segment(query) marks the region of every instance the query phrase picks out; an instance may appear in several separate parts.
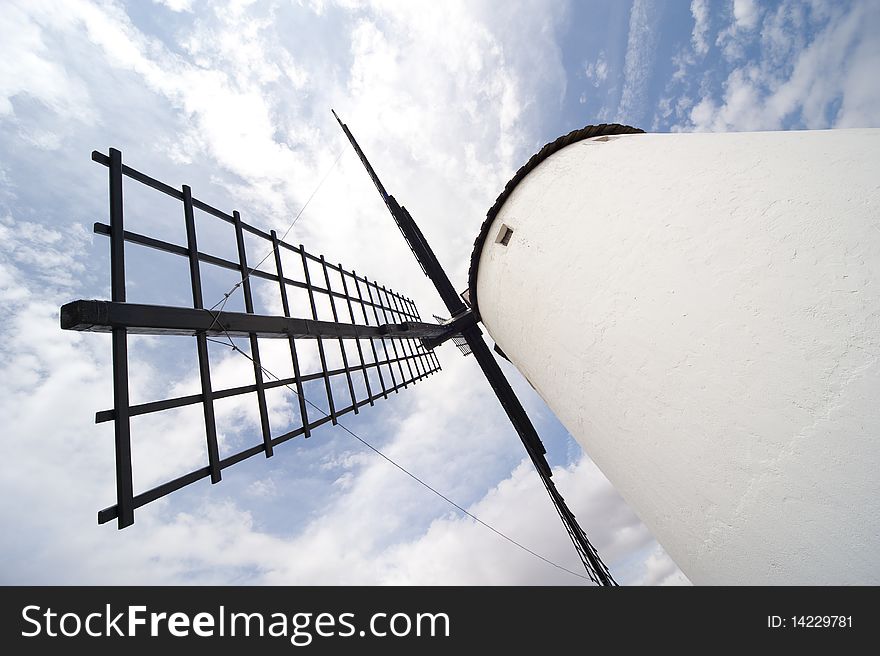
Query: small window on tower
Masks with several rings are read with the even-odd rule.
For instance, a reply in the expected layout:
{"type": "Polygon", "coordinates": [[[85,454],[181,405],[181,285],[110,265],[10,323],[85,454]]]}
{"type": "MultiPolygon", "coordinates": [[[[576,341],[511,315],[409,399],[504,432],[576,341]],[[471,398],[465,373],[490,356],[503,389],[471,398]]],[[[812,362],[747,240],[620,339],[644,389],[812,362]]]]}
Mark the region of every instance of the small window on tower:
{"type": "Polygon", "coordinates": [[[505,246],[509,244],[511,237],[513,233],[513,229],[506,225],[507,224],[502,224],[498,234],[496,238],[495,242],[505,246]]]}

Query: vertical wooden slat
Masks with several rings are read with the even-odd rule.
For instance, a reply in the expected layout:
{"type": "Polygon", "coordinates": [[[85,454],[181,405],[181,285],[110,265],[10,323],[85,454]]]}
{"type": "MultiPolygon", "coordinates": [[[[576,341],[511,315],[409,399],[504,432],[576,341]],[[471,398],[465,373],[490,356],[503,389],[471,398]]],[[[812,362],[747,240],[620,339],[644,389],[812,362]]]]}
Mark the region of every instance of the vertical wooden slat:
{"type": "MultiPolygon", "coordinates": [[[[408,354],[407,364],[409,368],[411,375],[414,380],[422,377],[422,372],[420,368],[414,344],[414,340],[403,340],[403,351],[408,354]],[[418,375],[413,374],[412,367],[410,364],[411,359],[416,368],[418,375]]],[[[389,298],[395,309],[395,311],[404,322],[413,318],[403,311],[401,304],[398,303],[397,295],[392,291],[386,290],[386,294],[389,298]]]]}
{"type": "MultiPolygon", "coordinates": [[[[412,369],[409,361],[404,343],[401,343],[400,350],[404,355],[398,360],[398,366],[405,383],[404,388],[406,388],[409,381],[413,379],[412,369]],[[403,362],[405,362],[411,376],[407,377],[403,369],[403,362]]],[[[386,312],[386,316],[390,315],[392,323],[397,323],[398,319],[396,316],[391,304],[387,289],[383,286],[380,287],[376,281],[375,285],[377,291],[377,295],[380,299],[384,293],[385,298],[380,301],[383,308],[386,312]]],[[[392,341],[396,356],[398,351],[397,346],[397,340],[392,341]]],[[[399,340],[404,342],[407,340],[399,340]]]]}
{"type": "MultiPolygon", "coordinates": [[[[362,371],[369,401],[371,406],[375,404],[372,395],[372,391],[361,345],[360,339],[355,339],[356,348],[359,359],[361,371],[362,371]]],[[[346,279],[347,274],[341,264],[338,265],[342,281],[343,291],[345,296],[350,318],[352,324],[356,324],[351,296],[350,296],[346,279]]]]}
{"type": "MultiPolygon", "coordinates": [[[[384,398],[388,398],[387,390],[381,368],[375,343],[375,339],[370,338],[370,342],[376,368],[382,389],[382,394],[384,398]]],[[[358,278],[356,272],[352,271],[352,274],[355,281],[355,285],[364,319],[365,323],[369,325],[368,316],[366,310],[366,303],[361,292],[358,278]]],[[[388,356],[386,348],[385,350],[386,360],[388,356]]]]}
{"type": "MultiPolygon", "coordinates": [[[[206,333],[201,332],[196,335],[200,380],[203,399],[203,412],[206,431],[206,441],[211,480],[212,484],[220,482],[221,473],[214,407],[214,402],[210,374],[210,367],[206,333]]],[[[194,219],[191,188],[184,184],[182,188],[183,195],[184,213],[193,302],[193,308],[203,309],[203,299],[195,224],[194,219]]]]}
{"type": "MultiPolygon", "coordinates": [[[[134,524],[133,484],[132,472],[127,349],[127,334],[125,328],[113,328],[112,334],[113,391],[115,415],[114,424],[118,518],[118,529],[134,524]]],[[[109,189],[111,238],[110,264],[111,268],[111,299],[116,302],[126,302],[125,277],[122,153],[112,147],[109,151],[109,189]]]]}
{"type": "MultiPolygon", "coordinates": [[[[421,363],[424,370],[431,374],[433,373],[433,365],[431,361],[431,352],[420,343],[418,347],[419,357],[418,359],[421,363]]],[[[407,297],[402,297],[402,300],[409,309],[411,316],[417,321],[421,321],[421,317],[415,304],[412,300],[407,297]]]]}
{"type": "MultiPolygon", "coordinates": [[[[319,338],[317,343],[322,370],[326,391],[332,424],[335,425],[338,423],[327,366],[325,352],[323,346],[323,340],[319,338]]],[[[311,280],[306,253],[303,245],[301,243],[299,246],[304,271],[304,275],[313,319],[318,320],[317,310],[314,295],[314,289],[311,280]]]]}
{"type": "MultiPolygon", "coordinates": [[[[258,337],[254,334],[250,334],[251,357],[253,364],[264,448],[267,458],[272,456],[273,452],[263,378],[259,352],[258,337]]],[[[242,286],[246,313],[254,314],[253,298],[250,283],[248,266],[241,219],[239,212],[235,210],[233,214],[234,223],[242,281],[242,286]]]]}
{"type": "MultiPolygon", "coordinates": [[[[302,426],[305,438],[310,437],[311,433],[309,423],[304,391],[295,340],[290,336],[288,339],[295,379],[302,426]]],[[[276,231],[272,229],[271,234],[277,274],[279,279],[280,292],[283,310],[285,317],[291,317],[286,286],[283,271],[278,238],[276,231]]]]}
{"type": "MultiPolygon", "coordinates": [[[[373,299],[373,295],[371,290],[371,286],[376,287],[377,299],[379,291],[375,283],[372,283],[365,277],[366,286],[375,317],[378,325],[389,323],[384,307],[383,307],[373,299]],[[379,320],[378,309],[382,309],[383,319],[379,320]]],[[[383,338],[382,341],[388,363],[388,369],[390,373],[395,393],[398,393],[399,389],[394,372],[394,368],[387,350],[387,340],[383,338]]],[[[395,344],[395,340],[390,340],[396,361],[399,366],[399,355],[395,344]]],[[[400,370],[402,381],[406,387],[405,377],[401,368],[400,370]]]]}
{"type": "MultiPolygon", "coordinates": [[[[347,384],[355,414],[359,414],[358,404],[354,388],[347,356],[344,344],[343,339],[339,337],[338,342],[341,353],[347,384]]],[[[333,321],[337,323],[339,322],[338,314],[335,305],[334,293],[331,284],[327,265],[324,256],[320,255],[319,259],[322,267],[325,282],[330,302],[333,321]]]]}

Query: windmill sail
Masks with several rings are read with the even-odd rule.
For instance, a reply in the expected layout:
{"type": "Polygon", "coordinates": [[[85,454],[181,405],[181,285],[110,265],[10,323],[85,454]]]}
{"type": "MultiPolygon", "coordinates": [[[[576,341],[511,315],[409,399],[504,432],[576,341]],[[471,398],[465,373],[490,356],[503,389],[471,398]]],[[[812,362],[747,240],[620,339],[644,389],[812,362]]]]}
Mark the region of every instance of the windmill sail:
{"type": "Polygon", "coordinates": [[[91,159],[109,168],[110,196],[110,224],[95,223],[94,231],[111,239],[111,301],[78,300],[61,307],[62,329],[112,333],[113,408],[96,413],[96,423],[114,421],[115,431],[117,503],[98,512],[99,524],[116,519],[121,529],[134,523],[134,510],[204,478],[219,482],[225,469],[257,454],[272,456],[275,448],[294,437],[309,437],[312,430],[327,423],[336,424],[340,415],[361,410],[441,369],[435,353],[421,341],[442,336],[446,328],[422,322],[414,301],[375,282],[280,239],[274,231],[266,232],[244,222],[237,210],[229,214],[193,197],[189,186],[176,189],[123,164],[121,152],[111,148],[108,156],[94,151],[91,159]],[[133,488],[130,422],[132,417],[198,404],[203,410],[207,458],[206,465],[136,494],[133,488]],[[130,334],[165,335],[192,335],[196,339],[201,393],[136,404],[129,403],[128,338],[130,334]],[[189,264],[192,308],[126,303],[125,247],[126,242],[186,258],[189,264]],[[182,202],[181,216],[188,242],[184,245],[125,230],[122,192],[124,176],[182,202]],[[260,421],[259,443],[220,457],[214,401],[247,394],[256,395],[260,421]],[[220,341],[245,354],[253,363],[254,383],[218,389],[212,380],[207,341],[220,341]],[[201,276],[205,266],[235,271],[241,278],[226,298],[240,286],[244,299],[245,313],[224,311],[225,302],[218,308],[205,309],[201,276]],[[194,209],[234,227],[237,262],[203,252],[198,249],[194,209]],[[265,391],[284,386],[295,394],[299,408],[299,427],[278,434],[272,430],[265,391]],[[277,378],[261,361],[259,337],[288,340],[293,376],[277,378]],[[275,282],[283,316],[255,314],[251,279],[275,282]],[[298,348],[302,339],[316,342],[320,365],[317,371],[303,373],[298,348]],[[244,235],[265,247],[270,271],[248,265],[244,235]],[[310,381],[322,381],[328,412],[323,412],[305,396],[303,384],[310,381]],[[307,298],[308,317],[293,317],[290,296],[293,289],[307,298]],[[337,343],[343,366],[332,368],[325,351],[330,343],[337,343]],[[319,320],[318,303],[330,308],[333,321],[319,320]],[[249,339],[249,355],[234,344],[234,336],[249,339]],[[281,254],[289,256],[299,267],[283,266],[281,254]]]}
{"type": "Polygon", "coordinates": [[[552,477],[552,471],[545,457],[546,450],[532,423],[482,337],[482,333],[477,325],[479,314],[456,293],[449,278],[411,214],[388,193],[348,126],[331,110],[375,185],[411,250],[440,295],[452,317],[447,323],[448,332],[439,339],[427,339],[424,343],[434,346],[449,338],[453,339],[464,355],[473,355],[520,438],[576,550],[589,577],[602,586],[616,586],[615,581],[556,487],[552,477]]]}

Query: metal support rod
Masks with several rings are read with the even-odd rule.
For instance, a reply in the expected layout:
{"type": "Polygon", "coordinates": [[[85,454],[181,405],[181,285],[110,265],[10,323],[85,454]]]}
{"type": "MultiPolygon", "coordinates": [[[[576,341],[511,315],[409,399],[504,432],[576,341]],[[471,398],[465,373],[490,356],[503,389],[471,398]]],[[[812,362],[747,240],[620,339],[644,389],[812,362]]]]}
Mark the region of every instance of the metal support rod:
{"type": "Polygon", "coordinates": [[[476,317],[469,308],[467,311],[445,323],[440,324],[445,331],[439,336],[434,338],[426,338],[421,341],[426,349],[433,349],[468,327],[476,325],[476,317]]]}

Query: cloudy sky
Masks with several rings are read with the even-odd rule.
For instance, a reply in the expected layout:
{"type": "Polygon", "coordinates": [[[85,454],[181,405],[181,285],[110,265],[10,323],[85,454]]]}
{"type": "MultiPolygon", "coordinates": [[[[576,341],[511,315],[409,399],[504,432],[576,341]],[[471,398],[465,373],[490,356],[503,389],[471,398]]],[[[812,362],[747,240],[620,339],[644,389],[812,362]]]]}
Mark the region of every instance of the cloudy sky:
{"type": "MultiPolygon", "coordinates": [[[[114,504],[113,426],[93,423],[95,412],[111,406],[110,341],[106,335],[61,333],[57,308],[73,298],[109,298],[108,242],[90,226],[107,220],[106,169],[90,161],[91,149],[120,148],[127,163],[172,185],[190,184],[196,196],[264,228],[285,229],[329,170],[328,176],[288,238],[416,299],[423,316],[444,311],[331,116],[332,106],[353,129],[387,187],[414,214],[457,287],[464,289],[471,246],[482,217],[513,172],[544,143],[586,123],[619,122],[661,132],[811,129],[880,125],[880,3],[807,1],[577,2],[538,0],[511,2],[158,1],[1,1],[0,9],[0,294],[4,311],[0,416],[6,426],[0,490],[0,582],[7,584],[583,584],[582,580],[533,557],[453,509],[338,429],[327,427],[279,447],[271,460],[256,458],[226,470],[220,486],[203,481],[138,511],[134,527],[96,526],[96,510],[114,504]]],[[[343,423],[478,517],[550,560],[577,571],[579,562],[512,429],[475,365],[448,343],[437,351],[445,371],[343,423]]],[[[558,485],[617,580],[627,585],[688,582],[628,506],[513,369],[503,365],[545,440],[558,485]]],[[[132,421],[136,492],[206,463],[197,408],[132,421]]],[[[131,338],[132,402],[198,392],[192,338],[131,338]]],[[[189,304],[186,262],[127,248],[130,301],[189,304]]],[[[127,228],[179,242],[183,231],[180,204],[133,185],[125,186],[127,228]]],[[[217,410],[225,447],[255,432],[255,408],[232,401],[217,410]]],[[[220,347],[211,352],[216,388],[253,381],[249,362],[220,347]]],[[[230,278],[205,273],[206,301],[212,304],[230,284],[230,278]]],[[[290,394],[272,399],[273,422],[289,421],[290,394]]],[[[283,372],[283,346],[269,344],[263,355],[283,372]]],[[[199,235],[223,256],[228,234],[199,235]]]]}

